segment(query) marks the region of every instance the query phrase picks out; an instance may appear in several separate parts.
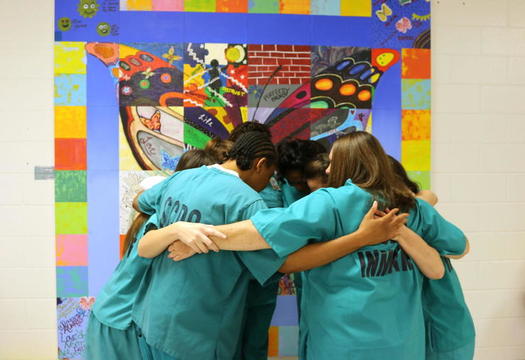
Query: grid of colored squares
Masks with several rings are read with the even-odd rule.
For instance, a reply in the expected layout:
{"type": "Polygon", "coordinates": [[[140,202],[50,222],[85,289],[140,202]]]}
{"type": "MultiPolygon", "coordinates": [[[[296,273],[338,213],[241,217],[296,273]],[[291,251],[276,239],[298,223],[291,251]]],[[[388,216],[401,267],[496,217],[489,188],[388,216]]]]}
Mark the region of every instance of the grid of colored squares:
{"type": "Polygon", "coordinates": [[[61,42],[55,44],[55,205],[56,239],[57,291],[57,297],[79,297],[88,295],[87,269],[88,263],[87,195],[86,174],[87,165],[86,158],[86,55],[84,49],[84,43],[76,42],[61,42]]]}
{"type": "Polygon", "coordinates": [[[372,0],[120,0],[120,10],[141,11],[175,11],[198,12],[254,13],[271,14],[331,15],[332,16],[351,16],[370,17],[372,12],[372,0]]]}
{"type": "Polygon", "coordinates": [[[430,189],[431,151],[431,99],[430,95],[431,61],[431,49],[402,49],[402,127],[401,160],[410,177],[424,189],[430,189]]]}

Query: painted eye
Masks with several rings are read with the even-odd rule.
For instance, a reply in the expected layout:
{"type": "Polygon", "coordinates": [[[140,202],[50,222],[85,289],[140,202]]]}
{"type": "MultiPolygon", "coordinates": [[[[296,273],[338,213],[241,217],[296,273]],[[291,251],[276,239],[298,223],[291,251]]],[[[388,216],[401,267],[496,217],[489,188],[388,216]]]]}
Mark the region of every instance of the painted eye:
{"type": "Polygon", "coordinates": [[[165,73],[161,74],[160,78],[161,82],[166,83],[170,83],[172,80],[172,78],[170,74],[168,73],[165,73]]]}
{"type": "Polygon", "coordinates": [[[143,64],[140,61],[135,58],[132,58],[128,61],[130,61],[130,63],[136,66],[140,66],[143,64]]]}
{"type": "Polygon", "coordinates": [[[353,95],[356,91],[356,86],[353,84],[343,84],[339,90],[339,93],[344,96],[349,96],[353,95]]]}
{"type": "Polygon", "coordinates": [[[150,85],[150,81],[146,79],[139,81],[139,86],[143,89],[149,89],[151,84],[150,85]]]}
{"type": "Polygon", "coordinates": [[[121,91],[123,95],[131,95],[133,91],[132,92],[132,88],[128,86],[124,86],[121,91]]]}
{"type": "Polygon", "coordinates": [[[358,99],[363,102],[370,100],[371,96],[371,92],[368,90],[361,90],[358,95],[358,99]]]}
{"type": "Polygon", "coordinates": [[[146,54],[141,54],[139,55],[140,59],[141,59],[147,62],[152,62],[153,60],[154,59],[150,56],[146,54]]]}
{"type": "Polygon", "coordinates": [[[96,7],[95,3],[94,5],[93,3],[91,6],[91,9],[95,9],[96,7]]]}
{"type": "Polygon", "coordinates": [[[87,10],[88,8],[89,10],[89,6],[90,5],[87,4],[83,5],[83,8],[87,10]]]}
{"type": "Polygon", "coordinates": [[[325,78],[324,79],[320,79],[316,81],[315,86],[316,89],[322,91],[327,91],[333,88],[333,82],[331,79],[325,78]]]}
{"type": "Polygon", "coordinates": [[[119,65],[123,70],[127,71],[131,70],[131,67],[125,62],[120,60],[119,65]]]}

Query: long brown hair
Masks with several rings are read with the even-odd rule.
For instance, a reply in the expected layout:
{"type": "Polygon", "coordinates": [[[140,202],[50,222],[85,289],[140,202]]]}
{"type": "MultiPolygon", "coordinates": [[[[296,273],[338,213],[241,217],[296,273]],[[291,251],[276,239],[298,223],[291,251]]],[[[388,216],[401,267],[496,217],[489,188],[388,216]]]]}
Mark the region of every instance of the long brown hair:
{"type": "Polygon", "coordinates": [[[131,245],[135,242],[137,233],[144,223],[149,219],[149,215],[141,213],[138,213],[134,219],[127,232],[125,236],[121,254],[122,257],[126,255],[131,245]]]}
{"type": "Polygon", "coordinates": [[[363,131],[357,131],[343,136],[336,141],[332,147],[330,171],[328,182],[329,187],[341,187],[349,178],[356,185],[370,192],[377,201],[384,207],[399,207],[402,211],[406,211],[415,205],[414,196],[393,170],[391,163],[378,140],[372,135],[363,131]]]}

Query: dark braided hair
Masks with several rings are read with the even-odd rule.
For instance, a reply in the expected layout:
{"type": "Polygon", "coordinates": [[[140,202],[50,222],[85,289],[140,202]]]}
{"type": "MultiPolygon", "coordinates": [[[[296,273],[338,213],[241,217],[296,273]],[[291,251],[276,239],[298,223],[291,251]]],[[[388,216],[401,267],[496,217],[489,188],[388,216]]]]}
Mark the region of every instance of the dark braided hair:
{"type": "Polygon", "coordinates": [[[327,151],[323,145],[313,140],[293,139],[288,138],[280,142],[277,146],[280,158],[279,156],[278,170],[283,177],[288,171],[295,170],[303,172],[307,163],[315,159],[318,154],[326,153],[327,151]]]}
{"type": "Polygon", "coordinates": [[[271,139],[271,133],[267,125],[258,122],[252,121],[248,121],[242,123],[236,127],[234,129],[229,136],[228,140],[235,142],[241,135],[250,132],[258,132],[267,136],[271,139]]]}
{"type": "Polygon", "coordinates": [[[240,135],[228,155],[228,160],[236,160],[237,167],[241,170],[248,170],[251,168],[253,160],[264,157],[268,161],[267,166],[273,165],[277,160],[277,153],[275,148],[269,137],[262,133],[257,131],[252,131],[240,135]]]}

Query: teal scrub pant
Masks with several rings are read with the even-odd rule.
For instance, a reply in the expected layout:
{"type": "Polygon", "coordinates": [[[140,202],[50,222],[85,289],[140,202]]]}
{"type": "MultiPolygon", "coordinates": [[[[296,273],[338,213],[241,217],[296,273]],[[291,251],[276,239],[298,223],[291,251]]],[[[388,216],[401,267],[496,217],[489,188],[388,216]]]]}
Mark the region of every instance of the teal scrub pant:
{"type": "Polygon", "coordinates": [[[268,356],[268,332],[276,305],[280,275],[272,279],[269,283],[262,286],[255,280],[250,281],[249,285],[245,312],[244,317],[244,323],[239,346],[235,358],[237,360],[267,360],[268,356]]]}
{"type": "Polygon", "coordinates": [[[175,358],[168,354],[152,346],[147,343],[145,338],[142,334],[141,330],[137,326],[138,343],[143,360],[176,360],[175,358]]]}
{"type": "Polygon", "coordinates": [[[472,360],[474,356],[475,341],[473,339],[471,342],[464,346],[460,348],[450,351],[439,352],[437,351],[427,351],[426,356],[426,360],[472,360]]]}
{"type": "Polygon", "coordinates": [[[130,360],[142,360],[143,358],[139,346],[137,329],[133,324],[125,330],[116,329],[103,324],[91,313],[86,336],[86,359],[95,360],[95,359],[114,360],[119,360],[123,359],[130,360]]]}

